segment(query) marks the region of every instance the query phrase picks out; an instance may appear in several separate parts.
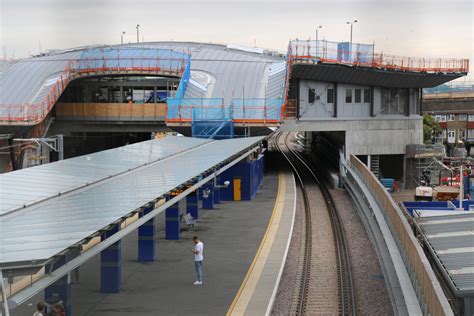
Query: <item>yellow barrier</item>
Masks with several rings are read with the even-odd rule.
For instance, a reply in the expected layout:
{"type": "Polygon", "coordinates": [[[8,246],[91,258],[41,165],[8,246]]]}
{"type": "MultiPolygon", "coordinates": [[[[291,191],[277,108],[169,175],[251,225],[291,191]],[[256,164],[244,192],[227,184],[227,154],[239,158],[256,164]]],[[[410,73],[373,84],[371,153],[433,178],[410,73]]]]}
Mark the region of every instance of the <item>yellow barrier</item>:
{"type": "Polygon", "coordinates": [[[427,308],[427,312],[431,315],[435,316],[448,315],[453,315],[452,310],[424,253],[413,233],[409,224],[396,203],[374,175],[357,157],[350,155],[350,164],[357,170],[365,185],[369,188],[387,220],[393,234],[399,245],[403,249],[399,249],[407,267],[408,271],[412,270],[415,275],[411,275],[412,281],[418,283],[419,289],[427,308]],[[413,280],[414,276],[417,280],[413,280]]]}

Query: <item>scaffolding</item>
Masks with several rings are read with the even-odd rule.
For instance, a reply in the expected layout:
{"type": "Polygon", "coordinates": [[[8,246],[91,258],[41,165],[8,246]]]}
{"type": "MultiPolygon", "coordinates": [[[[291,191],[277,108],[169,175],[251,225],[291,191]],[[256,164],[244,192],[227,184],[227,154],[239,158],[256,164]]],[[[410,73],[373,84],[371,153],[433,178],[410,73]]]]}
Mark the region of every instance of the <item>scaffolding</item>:
{"type": "Polygon", "coordinates": [[[423,178],[426,178],[431,185],[439,185],[439,176],[443,159],[446,155],[444,146],[440,144],[414,144],[410,145],[407,145],[406,152],[406,169],[407,181],[406,186],[408,189],[416,187],[420,185],[423,178]]]}

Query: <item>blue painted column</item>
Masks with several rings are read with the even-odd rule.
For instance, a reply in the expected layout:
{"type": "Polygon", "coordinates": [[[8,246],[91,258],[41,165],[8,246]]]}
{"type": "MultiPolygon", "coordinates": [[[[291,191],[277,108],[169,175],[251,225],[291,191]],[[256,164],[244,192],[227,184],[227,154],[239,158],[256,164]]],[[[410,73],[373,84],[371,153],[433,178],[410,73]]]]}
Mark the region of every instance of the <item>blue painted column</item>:
{"type": "Polygon", "coordinates": [[[201,195],[202,193],[202,208],[205,209],[213,209],[214,207],[214,191],[213,182],[211,181],[202,186],[201,195]],[[207,197],[204,196],[206,191],[208,191],[207,197]]]}
{"type": "MultiPolygon", "coordinates": [[[[119,293],[121,286],[121,241],[119,240],[101,252],[101,275],[100,279],[101,283],[100,290],[103,293],[119,293]]],[[[120,224],[116,224],[113,228],[103,234],[101,238],[104,240],[108,238],[120,230],[120,224]]]]}
{"type": "MultiPolygon", "coordinates": [[[[71,302],[71,285],[69,281],[68,275],[66,275],[55,282],[46,288],[44,293],[46,302],[53,304],[57,303],[61,301],[64,307],[66,312],[66,316],[72,315],[71,302]]],[[[46,271],[53,271],[63,266],[66,262],[66,257],[62,256],[59,260],[52,264],[46,265],[46,271]]]]}
{"type": "Polygon", "coordinates": [[[197,191],[195,191],[186,196],[186,213],[189,213],[194,219],[198,219],[199,217],[199,213],[198,196],[197,191]]]}
{"type": "MultiPolygon", "coordinates": [[[[155,224],[155,217],[146,222],[138,228],[138,262],[152,262],[156,260],[155,233],[156,235],[155,224]]],[[[142,217],[150,212],[154,209],[152,206],[146,208],[140,213],[139,217],[142,217]]]]}
{"type": "MultiPolygon", "coordinates": [[[[168,240],[179,240],[180,236],[180,221],[179,202],[178,202],[167,208],[165,212],[165,216],[166,220],[165,225],[165,239],[168,240]]],[[[168,201],[170,198],[172,197],[168,197],[168,201]]]]}

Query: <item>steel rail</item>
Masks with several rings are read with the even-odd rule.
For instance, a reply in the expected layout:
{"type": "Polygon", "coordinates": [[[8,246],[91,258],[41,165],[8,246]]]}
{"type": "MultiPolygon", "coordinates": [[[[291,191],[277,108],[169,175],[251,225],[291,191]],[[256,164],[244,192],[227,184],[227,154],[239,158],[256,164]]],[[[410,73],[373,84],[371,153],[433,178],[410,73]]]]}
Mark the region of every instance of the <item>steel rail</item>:
{"type": "Polygon", "coordinates": [[[330,216],[335,245],[339,276],[338,283],[341,315],[356,315],[353,281],[347,244],[343,228],[333,199],[327,187],[314,167],[298,152],[291,148],[288,143],[288,138],[291,133],[286,133],[284,140],[285,146],[291,154],[303,167],[298,169],[290,156],[280,146],[280,138],[285,134],[280,132],[276,137],[276,144],[278,149],[288,161],[299,181],[301,186],[304,200],[306,219],[305,218],[306,228],[304,258],[301,285],[298,302],[297,314],[301,315],[305,313],[305,308],[310,279],[310,265],[306,265],[311,259],[311,216],[309,202],[307,194],[301,175],[304,171],[308,172],[318,185],[323,197],[330,216]]]}

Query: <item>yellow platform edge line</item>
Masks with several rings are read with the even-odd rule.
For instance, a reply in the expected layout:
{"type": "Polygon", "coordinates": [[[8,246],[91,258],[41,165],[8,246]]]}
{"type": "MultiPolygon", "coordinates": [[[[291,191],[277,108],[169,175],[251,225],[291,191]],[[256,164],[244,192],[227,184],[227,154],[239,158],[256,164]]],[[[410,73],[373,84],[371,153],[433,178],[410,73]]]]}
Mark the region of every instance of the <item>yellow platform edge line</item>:
{"type": "MultiPolygon", "coordinates": [[[[241,315],[243,314],[248,303],[248,299],[246,302],[242,302],[242,293],[247,290],[248,291],[247,285],[250,277],[254,271],[256,265],[258,261],[262,261],[260,255],[264,246],[266,245],[268,237],[273,226],[273,223],[277,214],[282,212],[277,212],[277,208],[282,207],[285,198],[281,199],[285,192],[285,175],[279,170],[278,179],[278,184],[277,193],[273,210],[264,235],[254,258],[248,270],[247,271],[243,281],[226,314],[228,316],[237,315],[241,315]],[[243,306],[238,310],[243,310],[238,312],[234,310],[238,304],[243,306]]],[[[264,259],[263,263],[265,263],[268,256],[267,255],[264,259]]],[[[253,292],[254,288],[250,290],[253,292]]],[[[271,240],[271,244],[274,242],[271,240]]],[[[276,234],[276,228],[275,231],[276,234]]]]}

